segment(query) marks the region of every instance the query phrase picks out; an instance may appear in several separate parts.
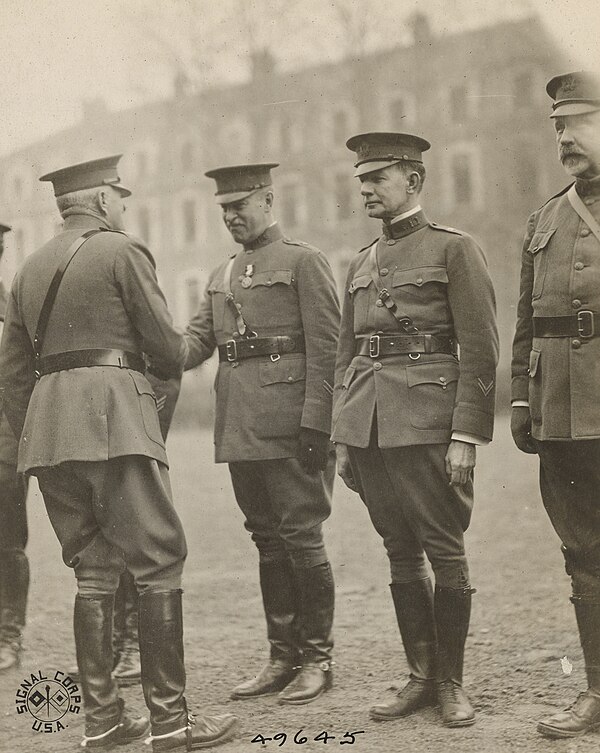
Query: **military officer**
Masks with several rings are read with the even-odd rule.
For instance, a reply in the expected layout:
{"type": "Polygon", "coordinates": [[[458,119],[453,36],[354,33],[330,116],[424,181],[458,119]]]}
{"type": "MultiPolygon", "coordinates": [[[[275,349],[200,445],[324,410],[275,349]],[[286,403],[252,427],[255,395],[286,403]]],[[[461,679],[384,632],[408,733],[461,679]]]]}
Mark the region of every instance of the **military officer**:
{"type": "Polygon", "coordinates": [[[188,354],[183,334],[175,330],[156,277],[154,261],[146,246],[123,232],[124,198],[131,193],[118,181],[118,155],[67,167],[40,178],[52,182],[64,230],[26,260],[12,286],[0,353],[0,378],[5,412],[20,441],[18,471],[36,475],[51,523],[61,544],[64,562],[74,570],[78,586],[74,614],[75,642],[86,716],[84,746],[101,748],[129,742],[147,734],[148,722],[128,715],[111,674],[114,593],[125,565],[133,575],[139,592],[139,636],[144,696],[151,715],[153,751],[191,750],[225,740],[231,736],[236,719],[230,715],[198,718],[193,732],[186,705],[181,602],[181,575],[186,553],[184,533],[171,499],[165,447],[160,430],[155,396],[144,374],[146,357],[159,377],[178,377],[188,354]]]}
{"type": "Polygon", "coordinates": [[[512,431],[515,442],[522,451],[540,455],[540,485],[543,503],[562,544],[567,573],[571,576],[573,603],[582,647],[588,687],[568,710],[553,715],[540,722],[537,730],[547,737],[564,738],[583,734],[600,725],[600,510],[598,491],[600,484],[600,402],[597,397],[600,362],[600,75],[584,71],[555,76],[545,87],[553,102],[552,117],[561,164],[574,181],[529,217],[523,249],[517,324],[513,347],[512,378],[512,431]]]}
{"type": "MultiPolygon", "coordinates": [[[[17,473],[18,443],[5,417],[0,413],[0,672],[19,665],[23,630],[25,623],[27,600],[29,584],[29,563],[25,551],[28,535],[27,519],[25,506],[27,485],[23,476],[17,473]]],[[[7,291],[0,278],[0,332],[3,325],[7,301],[7,291]]],[[[10,226],[0,223],[0,259],[3,254],[4,235],[11,230],[10,226]]]]}
{"type": "Polygon", "coordinates": [[[463,657],[470,616],[472,591],[463,540],[472,512],[475,445],[487,443],[492,437],[495,373],[498,351],[494,295],[482,250],[468,234],[429,221],[419,202],[425,176],[422,153],[431,146],[424,138],[400,133],[365,133],[349,139],[346,146],[357,154],[356,171],[368,216],[383,220],[382,235],[352,259],[343,298],[341,331],[336,363],[332,437],[337,445],[339,472],[348,486],[360,492],[375,528],[383,539],[391,565],[391,592],[410,673],[409,681],[392,700],[373,706],[370,713],[374,720],[392,720],[439,701],[445,726],[455,727],[473,724],[474,711],[462,686],[463,657]],[[426,568],[425,554],[435,574],[435,593],[426,568]]]}
{"type": "Polygon", "coordinates": [[[258,676],[234,688],[231,698],[242,699],[278,692],[282,704],[305,704],[320,696],[332,683],[334,585],[320,526],[330,513],[330,497],[335,469],[329,441],[333,371],[339,321],[339,309],[332,273],[326,257],[317,249],[284,236],[274,217],[271,171],[275,163],[219,168],[205,174],[216,180],[217,198],[226,226],[241,249],[211,273],[205,296],[187,331],[189,354],[185,369],[199,365],[218,349],[220,363],[216,383],[215,461],[228,463],[236,498],[259,554],[259,573],[271,659],[258,676]]]}

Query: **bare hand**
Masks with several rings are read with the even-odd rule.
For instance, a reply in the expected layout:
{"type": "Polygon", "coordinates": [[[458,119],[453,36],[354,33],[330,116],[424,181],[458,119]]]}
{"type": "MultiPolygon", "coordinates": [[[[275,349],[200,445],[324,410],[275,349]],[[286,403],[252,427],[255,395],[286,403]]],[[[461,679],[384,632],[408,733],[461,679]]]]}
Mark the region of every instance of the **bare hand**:
{"type": "Polygon", "coordinates": [[[358,492],[358,488],[352,472],[347,446],[342,444],[336,444],[336,450],[337,468],[338,474],[342,479],[348,488],[355,492],[358,492]]]}
{"type": "Polygon", "coordinates": [[[470,480],[476,461],[476,448],[474,444],[469,443],[456,440],[452,440],[449,444],[445,459],[446,472],[448,473],[449,483],[453,486],[463,486],[470,480]]]}

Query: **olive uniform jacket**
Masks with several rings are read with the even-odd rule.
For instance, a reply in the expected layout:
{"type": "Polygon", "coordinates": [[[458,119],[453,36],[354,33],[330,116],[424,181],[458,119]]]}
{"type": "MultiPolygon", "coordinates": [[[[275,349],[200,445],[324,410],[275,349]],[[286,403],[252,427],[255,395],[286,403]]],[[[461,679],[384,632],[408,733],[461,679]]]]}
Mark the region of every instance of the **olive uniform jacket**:
{"type": "Polygon", "coordinates": [[[380,359],[355,354],[356,337],[378,333],[399,334],[400,326],[390,311],[381,304],[371,273],[370,246],[360,251],[350,264],[343,302],[341,330],[336,365],[332,440],[362,449],[369,444],[375,414],[379,447],[386,448],[449,442],[454,431],[484,440],[492,438],[494,411],[495,371],[498,355],[498,339],[495,321],[495,298],[483,253],[473,239],[464,233],[428,222],[422,210],[391,225],[390,232],[376,242],[380,277],[397,305],[400,314],[410,317],[419,332],[452,337],[460,344],[460,361],[452,354],[391,355],[380,359]]]}
{"type": "MultiPolygon", "coordinates": [[[[267,356],[220,363],[216,378],[215,458],[217,462],[260,460],[292,457],[297,454],[299,433],[301,426],[330,433],[334,362],[339,324],[339,306],[331,268],[323,253],[305,243],[284,238],[278,226],[273,224],[248,250],[241,250],[235,257],[230,277],[231,291],[248,325],[259,337],[286,335],[303,344],[305,352],[283,354],[279,359],[267,356]],[[245,277],[249,280],[243,288],[241,280],[245,277]]],[[[234,313],[225,299],[228,291],[224,276],[228,265],[226,261],[212,272],[197,315],[191,321],[187,330],[189,353],[186,370],[208,359],[215,349],[238,335],[234,313]]]]}
{"type": "MultiPolygon", "coordinates": [[[[43,375],[36,383],[34,375],[34,354],[32,343],[42,305],[52,278],[69,246],[85,231],[102,226],[102,222],[91,215],[75,214],[65,220],[63,231],[28,258],[16,277],[11,290],[0,353],[0,385],[3,389],[4,409],[17,435],[21,435],[18,468],[23,472],[68,461],[101,461],[123,455],[142,454],[167,465],[167,458],[158,420],[155,395],[145,376],[137,371],[109,366],[71,369],[43,375]]],[[[41,356],[89,348],[113,348],[146,355],[168,376],[178,376],[188,354],[183,334],[175,330],[163,295],[157,282],[154,262],[147,248],[138,240],[119,232],[102,232],[90,238],[75,255],[63,278],[49,319],[41,356]]]]}
{"type": "MultiPolygon", "coordinates": [[[[580,311],[600,312],[600,243],[576,212],[563,191],[530,216],[523,246],[520,291],[512,365],[512,401],[529,401],[533,437],[538,440],[600,439],[600,401],[597,396],[600,385],[600,337],[583,338],[577,337],[539,338],[533,336],[532,317],[574,316],[580,311]]],[[[598,203],[588,207],[599,221],[598,203]]]]}
{"type": "MultiPolygon", "coordinates": [[[[17,463],[18,447],[18,442],[5,415],[0,410],[0,464],[16,467],[17,463]]],[[[0,334],[2,333],[4,322],[8,298],[6,289],[2,280],[0,280],[0,334]]]]}

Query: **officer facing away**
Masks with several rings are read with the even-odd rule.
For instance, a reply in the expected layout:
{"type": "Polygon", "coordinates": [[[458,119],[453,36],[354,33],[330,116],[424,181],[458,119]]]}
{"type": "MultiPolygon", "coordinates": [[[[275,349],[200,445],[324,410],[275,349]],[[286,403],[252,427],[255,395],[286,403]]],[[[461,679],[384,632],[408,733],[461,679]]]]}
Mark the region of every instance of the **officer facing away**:
{"type": "Polygon", "coordinates": [[[419,202],[425,176],[422,154],[431,145],[419,136],[394,133],[366,133],[351,138],[346,145],[357,154],[356,171],[368,216],[383,220],[383,234],[351,261],[345,288],[339,346],[337,351],[332,438],[337,444],[339,471],[347,486],[360,492],[375,528],[382,537],[391,565],[391,592],[410,671],[409,683],[390,701],[371,707],[372,719],[392,720],[439,701],[445,726],[458,727],[474,724],[474,711],[462,686],[464,648],[469,625],[472,592],[463,535],[469,524],[473,502],[473,476],[475,445],[490,442],[493,427],[495,372],[498,354],[494,294],[483,254],[472,238],[460,231],[429,222],[419,202]],[[425,566],[426,555],[435,574],[435,593],[425,566]]]}
{"type": "Polygon", "coordinates": [[[242,249],[211,273],[205,296],[186,333],[189,350],[186,369],[199,365],[217,349],[220,363],[216,381],[216,417],[214,435],[217,462],[228,462],[236,499],[259,554],[259,574],[271,658],[258,676],[234,688],[231,698],[244,699],[279,692],[278,703],[295,705],[311,702],[332,686],[334,583],[322,535],[322,523],[329,515],[335,460],[329,444],[332,382],[339,320],[339,309],[332,272],[325,256],[316,247],[285,238],[273,215],[274,194],[270,172],[275,163],[220,168],[206,173],[216,181],[217,197],[226,227],[242,249]]]}

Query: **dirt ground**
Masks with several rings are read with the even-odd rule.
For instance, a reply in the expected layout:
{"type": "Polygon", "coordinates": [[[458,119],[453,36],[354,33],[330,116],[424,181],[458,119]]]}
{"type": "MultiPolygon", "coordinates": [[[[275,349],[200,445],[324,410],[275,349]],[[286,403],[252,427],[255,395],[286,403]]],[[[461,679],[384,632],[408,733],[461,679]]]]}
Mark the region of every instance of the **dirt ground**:
{"type": "MultiPolygon", "coordinates": [[[[212,441],[208,431],[178,431],[169,439],[174,495],[187,531],[189,554],[185,575],[185,631],[189,706],[196,712],[235,712],[241,719],[237,738],[219,748],[222,753],[251,753],[278,750],[278,741],[251,743],[257,733],[267,737],[286,732],[283,751],[338,749],[345,733],[361,731],[354,744],[341,750],[363,753],[507,753],[512,751],[574,753],[599,750],[600,732],[572,741],[549,741],[537,735],[534,722],[542,716],[571,702],[584,686],[584,671],[558,542],[544,514],[537,488],[537,462],[512,448],[506,421],[500,421],[494,445],[479,451],[475,511],[467,539],[473,585],[477,588],[465,667],[465,683],[478,712],[476,725],[460,731],[441,727],[437,709],[428,709],[402,721],[378,723],[368,720],[368,706],[391,695],[393,685],[403,682],[406,668],[388,590],[389,577],[385,555],[360,499],[338,484],[326,536],[337,583],[335,688],[312,705],[296,708],[278,706],[274,697],[237,703],[228,699],[230,687],[259,670],[266,653],[255,553],[233,498],[226,466],[212,464],[212,441]],[[572,674],[564,674],[560,659],[565,656],[573,663],[572,674]],[[335,737],[326,743],[313,739],[323,731],[335,737]]],[[[24,753],[57,753],[78,748],[84,720],[70,714],[68,729],[50,734],[32,731],[30,717],[15,713],[15,694],[20,682],[32,672],[66,671],[74,659],[71,618],[75,589],[72,574],[62,564],[58,546],[37,492],[33,493],[29,505],[32,582],[23,666],[0,677],[0,751],[24,753]]],[[[127,705],[140,712],[144,709],[141,687],[124,690],[127,705]]],[[[149,750],[138,743],[122,750],[149,750]]]]}

